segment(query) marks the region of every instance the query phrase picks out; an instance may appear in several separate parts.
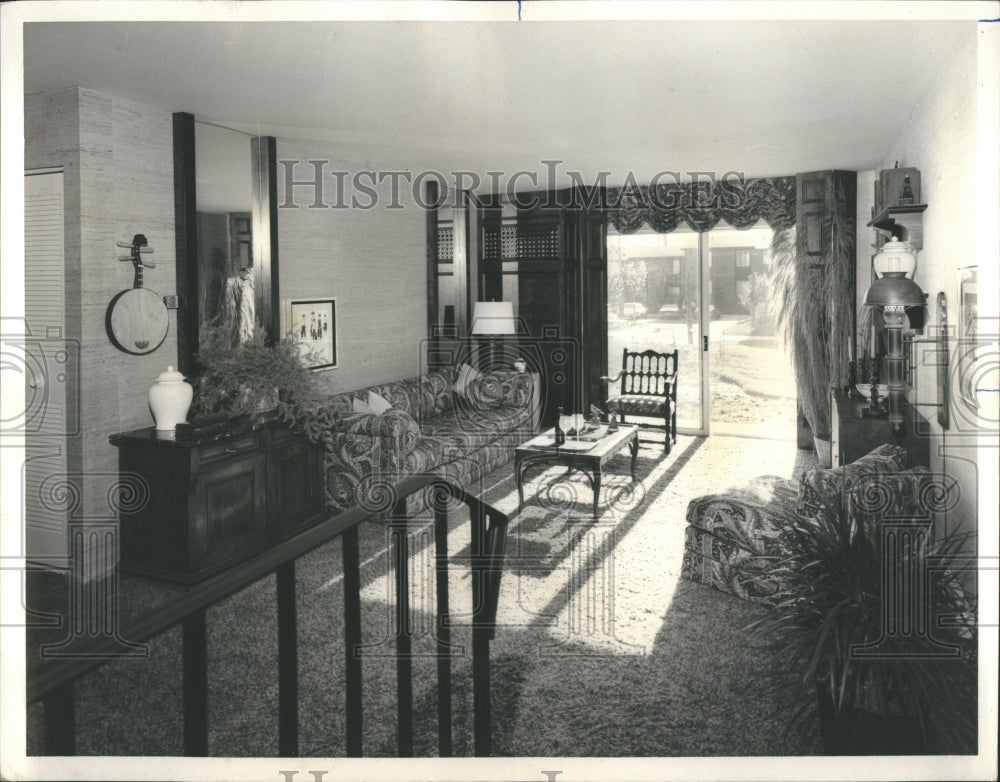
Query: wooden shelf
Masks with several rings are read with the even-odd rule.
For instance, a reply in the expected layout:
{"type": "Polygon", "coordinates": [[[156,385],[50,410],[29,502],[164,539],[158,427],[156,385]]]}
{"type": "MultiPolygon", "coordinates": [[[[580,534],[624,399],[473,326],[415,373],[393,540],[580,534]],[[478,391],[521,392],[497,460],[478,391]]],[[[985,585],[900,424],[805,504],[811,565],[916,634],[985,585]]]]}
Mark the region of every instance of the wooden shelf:
{"type": "Polygon", "coordinates": [[[911,205],[899,205],[886,207],[867,224],[870,227],[881,228],[885,224],[895,224],[894,217],[898,215],[923,213],[927,208],[928,204],[913,204],[911,205]]]}
{"type": "Polygon", "coordinates": [[[900,205],[886,207],[866,225],[886,234],[910,242],[916,250],[922,249],[922,220],[921,213],[927,209],[928,204],[915,204],[911,205],[900,205]]]}

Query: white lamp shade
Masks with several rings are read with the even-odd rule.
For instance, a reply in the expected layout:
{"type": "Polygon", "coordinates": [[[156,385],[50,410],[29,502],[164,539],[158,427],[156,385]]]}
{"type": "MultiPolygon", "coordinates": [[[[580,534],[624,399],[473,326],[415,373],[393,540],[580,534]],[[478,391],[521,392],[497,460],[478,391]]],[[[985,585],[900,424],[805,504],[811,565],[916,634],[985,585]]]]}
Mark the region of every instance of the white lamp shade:
{"type": "Polygon", "coordinates": [[[513,304],[509,302],[475,302],[473,306],[473,317],[471,333],[475,335],[516,335],[517,329],[513,311],[513,304]]]}
{"type": "Polygon", "coordinates": [[[891,276],[898,276],[905,275],[908,279],[913,279],[916,263],[916,255],[907,243],[894,238],[883,245],[880,252],[874,257],[874,266],[877,277],[881,277],[887,274],[891,276]]]}

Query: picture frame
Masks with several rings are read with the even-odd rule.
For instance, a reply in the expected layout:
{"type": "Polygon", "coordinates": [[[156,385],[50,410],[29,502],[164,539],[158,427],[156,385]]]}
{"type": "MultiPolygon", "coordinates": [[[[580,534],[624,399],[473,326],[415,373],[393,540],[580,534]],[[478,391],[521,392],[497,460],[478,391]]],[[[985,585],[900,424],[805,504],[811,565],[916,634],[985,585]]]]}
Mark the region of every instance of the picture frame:
{"type": "Polygon", "coordinates": [[[957,328],[957,397],[972,412],[978,411],[979,405],[976,395],[974,366],[978,335],[977,331],[978,303],[978,266],[959,268],[959,312],[957,328]]]}
{"type": "Polygon", "coordinates": [[[304,364],[309,368],[315,370],[325,370],[337,368],[339,362],[336,297],[316,299],[286,299],[282,308],[282,334],[293,338],[299,346],[301,356],[304,364]]]}

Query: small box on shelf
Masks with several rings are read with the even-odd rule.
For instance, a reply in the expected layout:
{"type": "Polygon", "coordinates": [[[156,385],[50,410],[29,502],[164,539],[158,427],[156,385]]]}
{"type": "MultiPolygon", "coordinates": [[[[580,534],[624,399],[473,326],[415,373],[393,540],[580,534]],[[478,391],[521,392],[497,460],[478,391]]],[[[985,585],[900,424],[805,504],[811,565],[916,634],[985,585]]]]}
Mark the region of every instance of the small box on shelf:
{"type": "Polygon", "coordinates": [[[920,205],[920,171],[915,168],[894,168],[881,171],[875,185],[875,215],[890,207],[920,205]]]}

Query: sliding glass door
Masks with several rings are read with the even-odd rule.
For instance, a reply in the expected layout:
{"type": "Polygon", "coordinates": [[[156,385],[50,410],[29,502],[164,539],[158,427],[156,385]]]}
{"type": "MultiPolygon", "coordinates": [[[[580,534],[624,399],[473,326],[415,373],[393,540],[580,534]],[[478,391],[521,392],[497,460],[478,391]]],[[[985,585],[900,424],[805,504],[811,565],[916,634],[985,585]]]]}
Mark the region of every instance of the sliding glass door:
{"type": "Polygon", "coordinates": [[[796,391],[791,361],[777,334],[771,295],[773,267],[771,261],[772,230],[762,221],[752,228],[737,230],[723,224],[702,235],[708,255],[710,303],[709,348],[708,352],[710,399],[709,429],[712,433],[776,439],[794,439],[796,427],[796,391]]]}
{"type": "Polygon", "coordinates": [[[608,364],[611,375],[619,370],[623,348],[679,352],[677,429],[683,434],[720,434],[774,438],[795,438],[796,395],[791,361],[775,333],[775,322],[771,304],[771,229],[763,222],[747,230],[736,230],[723,223],[707,233],[697,233],[685,228],[661,234],[647,228],[625,236],[608,228],[608,364]]]}
{"type": "Polygon", "coordinates": [[[679,357],[677,426],[679,432],[690,434],[707,434],[706,359],[704,344],[707,322],[703,305],[706,265],[702,261],[703,246],[697,233],[686,229],[660,234],[648,228],[625,236],[608,227],[608,373],[613,375],[620,369],[623,349],[636,350],[652,349],[662,353],[678,350],[679,357]]]}

